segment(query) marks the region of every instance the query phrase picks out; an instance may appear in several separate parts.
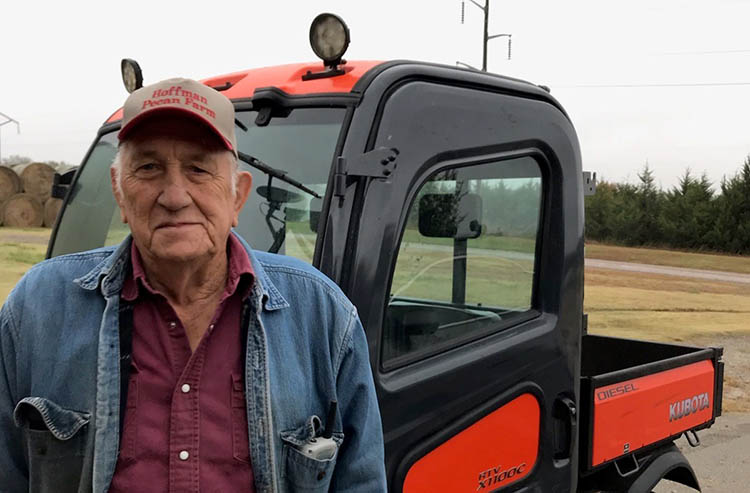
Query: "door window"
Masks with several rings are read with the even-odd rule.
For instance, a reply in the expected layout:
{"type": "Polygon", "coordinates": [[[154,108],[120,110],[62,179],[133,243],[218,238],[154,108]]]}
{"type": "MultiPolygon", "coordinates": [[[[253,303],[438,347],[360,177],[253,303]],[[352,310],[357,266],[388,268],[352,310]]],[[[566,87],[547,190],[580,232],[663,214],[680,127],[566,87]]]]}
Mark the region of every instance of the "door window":
{"type": "Polygon", "coordinates": [[[385,319],[383,363],[386,368],[444,350],[457,344],[518,323],[533,314],[534,284],[543,188],[539,164],[531,156],[469,166],[445,169],[430,177],[420,188],[410,207],[398,252],[385,319]]]}

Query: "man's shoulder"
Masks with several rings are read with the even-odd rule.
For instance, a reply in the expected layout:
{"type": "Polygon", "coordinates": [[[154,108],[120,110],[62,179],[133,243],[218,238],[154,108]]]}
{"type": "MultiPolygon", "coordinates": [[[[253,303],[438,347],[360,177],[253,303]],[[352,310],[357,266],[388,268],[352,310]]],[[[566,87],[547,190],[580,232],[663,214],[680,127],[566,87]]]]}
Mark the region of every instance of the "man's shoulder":
{"type": "Polygon", "coordinates": [[[95,250],[59,256],[42,261],[29,269],[14,287],[0,310],[3,323],[9,322],[12,326],[25,328],[18,333],[24,334],[31,338],[39,331],[49,332],[55,327],[63,327],[54,322],[58,322],[67,314],[88,312],[93,308],[91,295],[94,291],[82,289],[81,279],[94,278],[98,266],[104,264],[112,254],[113,248],[103,248],[95,250]]]}
{"type": "Polygon", "coordinates": [[[26,292],[36,290],[42,285],[62,288],[68,283],[87,275],[111,256],[116,247],[104,247],[97,249],[81,252],[57,256],[43,261],[33,266],[25,273],[12,292],[11,297],[21,289],[26,292]]]}
{"type": "Polygon", "coordinates": [[[350,305],[349,301],[337,285],[323,273],[308,263],[296,258],[289,256],[254,250],[253,255],[273,284],[280,288],[285,285],[290,289],[300,288],[307,292],[310,287],[327,293],[345,304],[350,305]]]}
{"type": "Polygon", "coordinates": [[[117,247],[115,246],[109,246],[91,250],[57,256],[43,261],[35,265],[28,271],[24,277],[37,275],[35,276],[57,273],[66,274],[81,273],[82,276],[87,273],[102,262],[110,257],[117,247]]]}

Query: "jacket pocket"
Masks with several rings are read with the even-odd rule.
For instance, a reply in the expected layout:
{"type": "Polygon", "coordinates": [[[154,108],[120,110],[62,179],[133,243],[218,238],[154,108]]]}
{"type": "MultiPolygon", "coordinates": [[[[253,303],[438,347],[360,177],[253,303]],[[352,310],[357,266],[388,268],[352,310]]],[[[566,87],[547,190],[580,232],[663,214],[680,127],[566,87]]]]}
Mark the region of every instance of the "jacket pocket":
{"type": "Polygon", "coordinates": [[[289,491],[312,492],[328,492],[339,450],[344,438],[343,433],[334,433],[332,438],[336,444],[336,450],[331,458],[322,460],[309,457],[301,452],[300,448],[305,441],[314,435],[320,422],[317,416],[312,416],[304,426],[297,429],[281,432],[282,448],[282,477],[289,491]]]}
{"type": "Polygon", "coordinates": [[[245,463],[250,463],[247,413],[246,409],[247,405],[245,397],[243,380],[241,376],[232,373],[231,406],[232,443],[234,459],[245,463]]]}
{"type": "Polygon", "coordinates": [[[23,430],[25,440],[30,482],[30,491],[53,491],[58,492],[77,491],[80,478],[82,474],[90,414],[66,409],[47,399],[40,397],[27,397],[18,402],[14,411],[14,420],[17,426],[23,430]]]}

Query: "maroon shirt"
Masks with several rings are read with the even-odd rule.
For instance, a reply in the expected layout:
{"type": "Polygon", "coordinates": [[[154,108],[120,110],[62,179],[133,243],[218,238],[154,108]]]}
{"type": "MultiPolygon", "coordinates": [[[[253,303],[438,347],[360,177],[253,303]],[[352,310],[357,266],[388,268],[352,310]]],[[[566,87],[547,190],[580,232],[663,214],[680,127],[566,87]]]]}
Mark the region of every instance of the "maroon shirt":
{"type": "Polygon", "coordinates": [[[183,326],[164,296],[148,284],[138,251],[134,243],[131,249],[132,274],[126,279],[121,295],[122,300],[134,304],[132,360],[123,435],[110,492],[254,492],[249,452],[248,429],[244,389],[244,368],[241,323],[242,300],[248,293],[254,278],[252,267],[246,251],[233,234],[228,239],[228,279],[217,313],[193,353],[183,326]]]}

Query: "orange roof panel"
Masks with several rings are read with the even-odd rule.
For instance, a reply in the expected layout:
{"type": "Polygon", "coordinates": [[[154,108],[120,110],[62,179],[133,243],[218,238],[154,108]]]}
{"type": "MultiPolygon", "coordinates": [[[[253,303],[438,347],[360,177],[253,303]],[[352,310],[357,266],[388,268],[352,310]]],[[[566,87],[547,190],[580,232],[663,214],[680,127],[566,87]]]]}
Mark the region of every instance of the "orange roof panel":
{"type": "MultiPolygon", "coordinates": [[[[252,69],[200,80],[211,87],[218,87],[224,85],[228,82],[232,84],[230,88],[221,92],[230,99],[251,98],[256,88],[269,87],[275,87],[291,95],[308,95],[326,93],[345,93],[350,92],[356,83],[367,71],[384,62],[378,61],[356,61],[347,63],[342,67],[346,73],[339,76],[303,81],[302,76],[308,72],[320,72],[324,70],[322,62],[292,64],[252,69]]],[[[121,108],[107,119],[107,123],[112,123],[123,118],[121,108]]]]}

